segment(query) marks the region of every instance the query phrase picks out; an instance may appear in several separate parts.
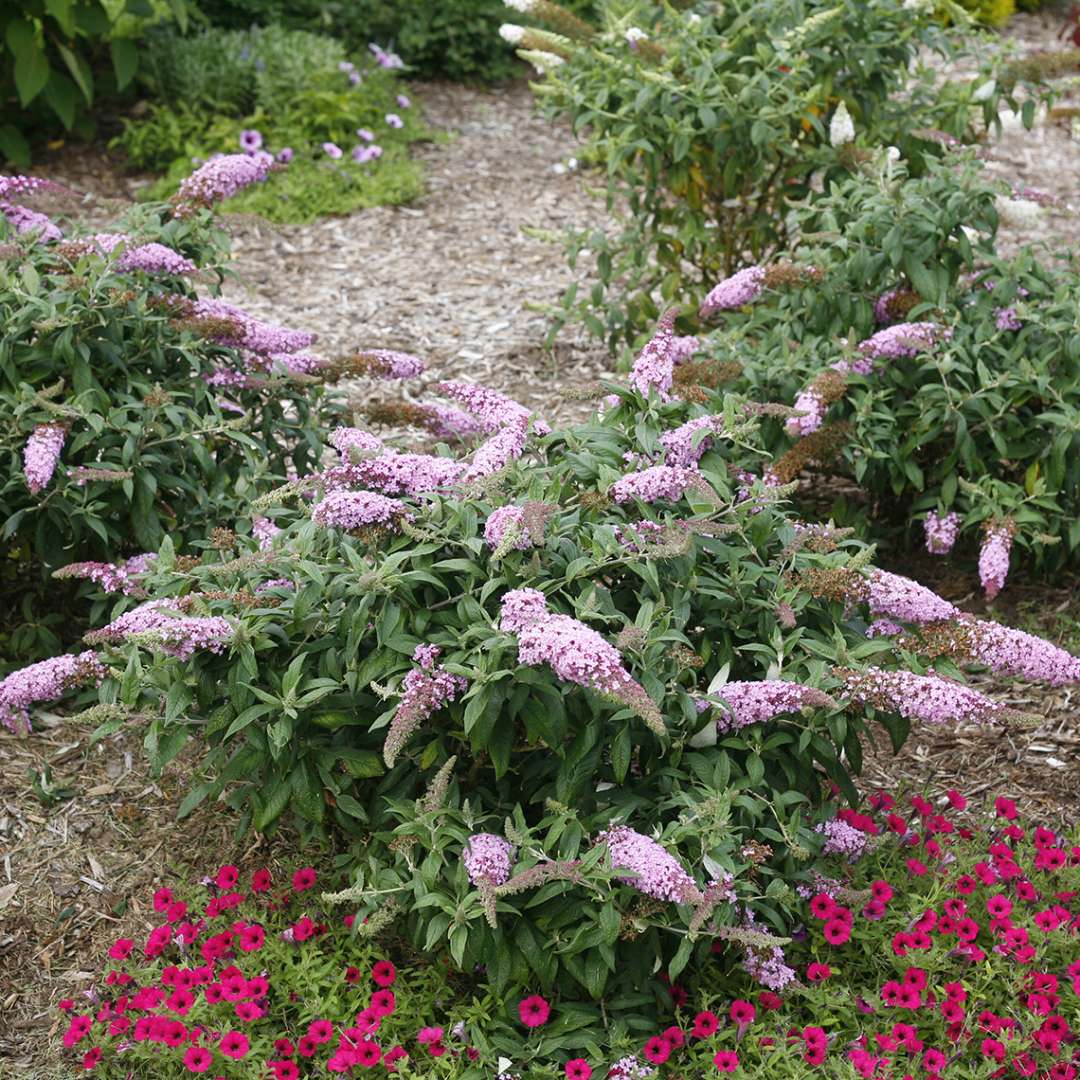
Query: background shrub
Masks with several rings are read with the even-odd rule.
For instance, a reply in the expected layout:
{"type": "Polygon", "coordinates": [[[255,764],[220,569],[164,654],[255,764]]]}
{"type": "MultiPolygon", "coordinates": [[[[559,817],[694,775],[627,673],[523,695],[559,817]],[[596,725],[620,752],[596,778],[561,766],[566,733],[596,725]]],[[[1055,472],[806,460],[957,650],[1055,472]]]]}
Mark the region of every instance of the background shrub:
{"type": "MultiPolygon", "coordinates": [[[[594,158],[607,164],[610,204],[622,220],[611,236],[598,229],[571,237],[571,261],[583,247],[596,254],[598,279],[586,297],[572,289],[563,300],[567,311],[583,318],[596,334],[631,341],[665,303],[681,300],[742,265],[762,260],[794,243],[789,211],[811,195],[811,176],[829,176],[838,166],[829,131],[841,103],[853,118],[861,143],[897,146],[917,173],[940,149],[924,132],[933,128],[965,142],[996,117],[1001,97],[998,84],[981,76],[969,82],[942,81],[941,72],[920,66],[920,53],[927,50],[955,61],[967,53],[969,34],[943,27],[931,10],[886,0],[835,5],[786,1],[764,5],[739,1],[700,15],[646,3],[617,0],[605,7],[605,21],[588,44],[551,45],[569,58],[564,64],[541,60],[549,73],[537,92],[548,111],[568,116],[594,158]]],[[[544,40],[523,37],[522,45],[543,55],[544,40]]]]}

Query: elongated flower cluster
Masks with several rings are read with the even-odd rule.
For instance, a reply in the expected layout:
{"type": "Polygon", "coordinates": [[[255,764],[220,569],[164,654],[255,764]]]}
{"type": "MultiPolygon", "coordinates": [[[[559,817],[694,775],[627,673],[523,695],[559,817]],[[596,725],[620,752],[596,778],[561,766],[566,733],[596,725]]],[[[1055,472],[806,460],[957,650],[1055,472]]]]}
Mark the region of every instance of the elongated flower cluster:
{"type": "Polygon", "coordinates": [[[187,216],[200,206],[207,206],[230,197],[252,184],[265,181],[274,164],[274,156],[264,151],[260,151],[253,154],[224,155],[207,161],[181,183],[175,201],[175,213],[177,217],[187,216]]]}
{"type": "Polygon", "coordinates": [[[1004,586],[1008,573],[1011,548],[1016,527],[1010,522],[992,524],[986,529],[980,552],[978,564],[980,580],[987,600],[994,600],[1004,586]]]}
{"type": "Polygon", "coordinates": [[[271,549],[275,537],[280,534],[283,530],[267,517],[254,517],[252,524],[252,534],[258,542],[260,551],[267,551],[271,549]]]}
{"type": "Polygon", "coordinates": [[[127,245],[116,260],[115,269],[120,272],[140,271],[153,274],[182,275],[195,273],[197,267],[193,262],[167,246],[157,242],[131,243],[131,238],[123,234],[109,233],[98,233],[88,239],[91,243],[106,253],[110,253],[121,245],[127,245]]]}
{"type": "Polygon", "coordinates": [[[790,418],[785,425],[787,433],[796,436],[807,435],[818,429],[823,421],[827,410],[827,404],[814,387],[810,386],[800,392],[797,396],[793,408],[805,415],[790,418]]]}
{"type": "Polygon", "coordinates": [[[413,495],[446,490],[459,481],[465,472],[464,464],[452,458],[422,454],[389,452],[355,462],[345,470],[351,482],[388,495],[408,494],[413,495]]]}
{"type": "Polygon", "coordinates": [[[504,542],[510,549],[525,550],[532,546],[532,540],[527,527],[523,508],[518,506],[503,506],[492,511],[485,524],[484,535],[485,543],[494,550],[502,549],[504,542]]]}
{"type": "Polygon", "coordinates": [[[924,529],[926,550],[931,554],[946,555],[952,550],[957,537],[960,520],[959,515],[955,512],[940,514],[935,511],[930,511],[924,521],[924,529]]]}
{"type": "Polygon", "coordinates": [[[478,833],[470,836],[462,853],[462,860],[471,884],[476,885],[485,882],[490,885],[499,886],[506,883],[511,873],[515,850],[512,844],[503,838],[492,833],[478,833]]]}
{"type": "Polygon", "coordinates": [[[341,427],[333,430],[327,439],[339,452],[343,461],[348,463],[352,458],[352,452],[355,451],[360,454],[373,453],[379,453],[384,449],[383,444],[377,437],[366,431],[353,427],[341,427]]]}
{"type": "Polygon", "coordinates": [[[66,428],[59,424],[39,424],[30,435],[24,448],[24,473],[30,492],[35,495],[48,486],[55,471],[66,437],[66,428]]]}
{"type": "Polygon", "coordinates": [[[656,899],[682,904],[702,902],[703,896],[695,881],[674,856],[654,840],[624,825],[617,825],[599,834],[595,843],[606,846],[613,869],[631,872],[618,875],[619,879],[641,892],[656,899]]]}
{"type": "Polygon", "coordinates": [[[387,766],[392,768],[412,733],[431,715],[455,700],[468,688],[468,681],[463,677],[451,674],[435,662],[441,650],[436,646],[419,645],[414,652],[413,659],[420,665],[406,674],[402,684],[403,690],[384,743],[383,756],[387,766]]]}
{"type": "Polygon", "coordinates": [[[734,731],[751,724],[768,721],[780,715],[798,711],[805,707],[835,707],[835,703],[825,692],[797,683],[781,680],[735,681],[727,683],[716,692],[725,702],[727,708],[720,708],[716,723],[720,732],[734,731]]]}
{"type": "Polygon", "coordinates": [[[527,442],[527,424],[519,420],[508,424],[481,444],[473,453],[472,462],[463,474],[463,481],[474,482],[501,472],[513,461],[521,457],[527,442]]]}
{"type": "Polygon", "coordinates": [[[695,418],[672,430],[661,435],[660,442],[665,451],[665,460],[667,464],[689,468],[694,467],[703,455],[712,445],[712,437],[724,430],[724,418],[722,414],[713,414],[695,418]]]}
{"type": "Polygon", "coordinates": [[[867,357],[875,359],[895,359],[911,357],[931,349],[941,337],[948,336],[948,332],[929,322],[918,322],[914,323],[900,323],[879,331],[859,344],[858,348],[867,357]]]}
{"type": "Polygon", "coordinates": [[[516,423],[526,424],[531,419],[534,432],[541,436],[550,434],[550,426],[534,416],[528,409],[497,391],[479,385],[450,381],[438,383],[439,392],[457,402],[474,417],[486,432],[494,433],[508,425],[516,423]]]}
{"type": "Polygon", "coordinates": [[[203,321],[214,328],[210,336],[221,344],[246,349],[257,354],[267,355],[295,353],[311,345],[315,339],[315,335],[308,332],[291,330],[262,322],[241,309],[218,298],[201,298],[193,306],[193,315],[197,321],[203,321]]]}
{"type": "Polygon", "coordinates": [[[386,349],[372,349],[361,352],[354,358],[358,363],[358,369],[352,373],[375,377],[398,379],[414,378],[425,372],[426,366],[423,361],[411,354],[399,351],[386,349]]]}
{"type": "Polygon", "coordinates": [[[11,673],[0,682],[0,722],[13,732],[22,734],[29,730],[29,708],[32,704],[55,701],[74,688],[91,683],[99,684],[106,674],[106,668],[99,662],[95,653],[88,650],[77,655],[67,654],[47,659],[11,673]]]}
{"type": "Polygon", "coordinates": [[[10,196],[24,195],[43,190],[58,191],[64,191],[63,187],[55,182],[41,177],[20,175],[0,175],[0,199],[6,199],[10,196]]]}
{"type": "Polygon", "coordinates": [[[219,616],[202,617],[182,615],[169,608],[169,601],[150,601],[126,613],[107,625],[84,635],[88,643],[118,643],[130,640],[140,644],[140,639],[157,646],[167,655],[186,661],[197,651],[221,653],[234,636],[234,629],[227,619],[219,616]]]}
{"type": "MultiPolygon", "coordinates": [[[[744,957],[741,966],[755,981],[777,993],[797,979],[796,972],[787,963],[782,944],[763,945],[752,941],[744,944],[744,957]]],[[[747,908],[744,913],[743,928],[751,938],[764,936],[751,911],[747,908]]],[[[736,937],[737,930],[732,935],[733,941],[736,937]]]]}
{"type": "Polygon", "coordinates": [[[312,520],[318,525],[349,530],[375,526],[395,528],[402,517],[409,517],[404,505],[399,501],[371,491],[335,491],[330,493],[311,509],[312,520]]]}
{"type": "Polygon", "coordinates": [[[121,592],[127,596],[139,590],[136,578],[145,573],[157,556],[152,553],[144,553],[117,564],[89,561],[70,564],[55,571],[53,577],[59,579],[78,579],[94,581],[105,593],[121,592]]]}
{"type": "Polygon", "coordinates": [[[867,603],[873,618],[886,617],[914,623],[924,623],[955,618],[960,614],[959,609],[929,589],[908,578],[879,569],[874,569],[869,576],[868,582],[867,603]]]}
{"type": "Polygon", "coordinates": [[[740,271],[716,284],[706,297],[699,311],[700,317],[705,318],[719,311],[736,309],[751,303],[758,298],[764,287],[766,270],[759,266],[751,266],[740,271]]]}
{"type": "Polygon", "coordinates": [[[870,705],[883,711],[894,713],[911,720],[940,724],[951,721],[982,723],[1004,716],[1007,712],[1006,707],[957,682],[934,675],[919,675],[906,671],[888,671],[874,667],[869,667],[862,671],[844,670],[836,672],[844,679],[846,692],[860,705],[870,705]]]}
{"type": "Polygon", "coordinates": [[[36,234],[38,243],[63,239],[63,233],[47,215],[18,204],[13,204],[0,198],[0,212],[11,226],[20,234],[36,234]]]}
{"type": "Polygon", "coordinates": [[[648,397],[650,390],[654,389],[663,401],[669,399],[678,354],[674,344],[674,324],[679,309],[674,308],[667,311],[659,320],[653,336],[646,344],[635,361],[630,376],[630,384],[644,396],[648,397]]]}
{"type": "Polygon", "coordinates": [[[645,691],[625,670],[619,652],[594,630],[570,616],[548,613],[545,598],[538,590],[522,589],[507,592],[502,599],[500,629],[517,635],[519,663],[533,666],[547,663],[558,677],[608,696],[636,711],[656,735],[663,735],[665,730],[659,711],[645,691]]]}
{"type": "Polygon", "coordinates": [[[668,465],[658,465],[624,475],[610,487],[609,493],[616,503],[623,503],[636,499],[646,503],[662,501],[676,502],[691,488],[708,489],[698,469],[668,465]]]}
{"type": "Polygon", "coordinates": [[[899,318],[903,318],[920,300],[918,294],[909,289],[892,289],[878,297],[874,304],[874,311],[875,321],[879,324],[894,322],[899,318]]]}
{"type": "Polygon", "coordinates": [[[868,834],[837,818],[817,824],[813,830],[826,838],[821,854],[828,855],[839,855],[854,863],[864,854],[868,843],[868,834]]]}

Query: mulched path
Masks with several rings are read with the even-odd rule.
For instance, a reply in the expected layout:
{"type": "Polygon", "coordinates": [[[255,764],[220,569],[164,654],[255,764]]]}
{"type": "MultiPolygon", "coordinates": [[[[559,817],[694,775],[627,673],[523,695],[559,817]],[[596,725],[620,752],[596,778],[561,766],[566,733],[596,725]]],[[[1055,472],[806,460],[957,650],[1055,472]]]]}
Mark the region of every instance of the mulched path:
{"type": "MultiPolygon", "coordinates": [[[[612,359],[598,343],[574,328],[564,331],[552,351],[543,348],[548,313],[570,281],[588,281],[588,260],[572,272],[564,261],[559,235],[566,225],[595,227],[606,220],[600,177],[557,169],[576,153],[569,130],[538,118],[524,84],[488,91],[432,84],[417,90],[430,124],[455,133],[450,142],[419,148],[429,173],[428,194],[411,207],[377,209],[304,227],[282,227],[233,218],[238,273],[225,295],[274,322],[321,330],[320,350],[331,356],[363,347],[397,347],[425,357],[435,379],[461,377],[501,388],[553,418],[569,418],[583,408],[565,397],[566,388],[610,374],[612,359]]],[[[296,849],[294,837],[252,844],[234,839],[229,813],[205,806],[183,824],[173,821],[174,808],[194,778],[194,762],[183,756],[158,780],[147,775],[137,729],[117,733],[90,749],[85,731],[74,730],[57,716],[30,740],[0,739],[0,1074],[44,1080],[63,1075],[55,1051],[56,1000],[88,987],[112,938],[148,926],[146,900],[152,886],[231,858],[246,868],[296,849]],[[46,767],[75,790],[73,797],[46,807],[31,794],[27,776],[46,767]]],[[[896,757],[881,744],[867,756],[867,787],[1007,792],[1054,816],[1075,816],[1075,793],[1080,785],[1080,727],[1074,690],[1044,691],[1013,683],[982,680],[993,693],[1045,718],[1034,728],[918,731],[896,757]]],[[[1080,148],[1066,125],[1050,123],[1031,135],[1011,127],[994,148],[991,167],[1005,178],[1047,190],[1080,207],[1080,148]]],[[[106,221],[143,181],[120,174],[106,154],[67,150],[40,163],[39,170],[87,194],[76,215],[98,223],[106,221]]],[[[1060,614],[1077,612],[1077,583],[1013,583],[1001,602],[1035,610],[1041,630],[1051,636],[1068,629],[1060,614]]],[[[939,565],[895,568],[934,585],[961,605],[978,610],[970,568],[950,585],[939,565]]],[[[1023,53],[1054,46],[1059,20],[1025,15],[1009,26],[1023,53]]],[[[1055,212],[1030,236],[1078,246],[1080,218],[1055,212]]]]}

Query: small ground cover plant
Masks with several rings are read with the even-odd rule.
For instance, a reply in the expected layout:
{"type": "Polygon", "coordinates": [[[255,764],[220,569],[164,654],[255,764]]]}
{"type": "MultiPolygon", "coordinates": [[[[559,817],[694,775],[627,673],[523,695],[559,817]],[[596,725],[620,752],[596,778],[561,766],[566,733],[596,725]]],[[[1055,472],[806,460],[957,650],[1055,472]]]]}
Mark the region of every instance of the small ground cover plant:
{"type": "Polygon", "coordinates": [[[219,154],[270,152],[291,166],[274,185],[248,188],[229,205],[234,211],[257,213],[275,222],[306,222],[328,213],[344,213],[382,203],[408,201],[422,190],[420,164],[409,158],[408,144],[431,137],[396,75],[403,66],[399,56],[373,43],[352,59],[342,43],[325,35],[273,27],[226,31],[212,28],[190,38],[167,32],[151,36],[141,77],[152,99],[147,115],[126,119],[124,132],[115,141],[134,167],[164,172],[162,179],[147,189],[147,198],[163,198],[197,163],[219,154]]]}
{"type": "Polygon", "coordinates": [[[284,882],[260,868],[244,880],[234,864],[210,870],[197,890],[161,887],[153,894],[147,926],[112,943],[101,979],[87,990],[58,1004],[65,1018],[57,1037],[75,1072],[111,1078],[144,1075],[296,1078],[311,1075],[395,1075],[487,1080],[571,1080],[698,1077],[721,1074],[786,1077],[1038,1077],[1042,1080],[1076,1080],[1080,1010],[1080,909],[1080,838],[1025,819],[1012,799],[997,797],[990,811],[972,812],[961,794],[951,790],[942,805],[917,795],[902,803],[883,793],[871,797],[866,813],[846,811],[821,823],[825,851],[795,884],[790,940],[781,947],[748,930],[739,938],[717,938],[707,958],[675,983],[655,974],[640,985],[641,993],[596,1003],[538,992],[536,984],[505,996],[490,995],[483,976],[453,977],[437,957],[420,958],[386,935],[383,918],[358,919],[311,867],[300,867],[284,882]]]}
{"type": "Polygon", "coordinates": [[[828,3],[778,2],[763,6],[749,0],[684,10],[638,0],[622,0],[605,5],[603,22],[593,28],[547,0],[516,0],[508,5],[545,23],[546,32],[508,24],[501,33],[546,75],[535,90],[544,109],[569,118],[590,154],[607,168],[610,206],[621,220],[616,230],[595,229],[570,238],[571,259],[584,247],[596,254],[597,280],[586,296],[572,289],[563,297],[567,316],[582,317],[595,334],[632,344],[665,305],[693,298],[702,288],[748,264],[765,261],[796,242],[789,213],[843,168],[832,145],[853,118],[868,141],[897,146],[915,171],[941,152],[941,134],[968,143],[991,124],[1005,101],[1015,107],[1016,84],[1007,87],[987,65],[976,78],[950,82],[924,64],[925,55],[936,54],[952,62],[971,53],[971,32],[945,28],[928,5],[881,0],[828,3]]]}
{"type": "MultiPolygon", "coordinates": [[[[339,459],[252,503],[250,538],[221,530],[197,559],[164,544],[134,598],[113,585],[112,620],[85,636],[89,649],[14,673],[0,684],[2,720],[25,730],[35,704],[99,683],[101,731],[139,723],[154,766],[166,764],[193,737],[207,748],[207,776],[186,796],[180,812],[221,796],[259,831],[288,811],[311,833],[334,829],[353,839],[351,895],[362,916],[393,918],[417,949],[448,951],[458,970],[483,966],[493,993],[532,981],[544,991],[634,994],[662,965],[671,979],[707,955],[712,938],[787,926],[789,883],[825,840],[813,827],[834,785],[853,803],[865,725],[880,720],[898,746],[912,723],[1009,722],[1011,711],[955,679],[967,664],[1058,685],[1080,681],[1080,660],[1030,635],[972,618],[916,583],[869,566],[870,550],[839,531],[794,520],[782,501],[789,489],[749,480],[738,466],[753,445],[754,408],[731,394],[719,413],[698,406],[700,367],[683,374],[689,342],[674,336],[670,314],[642,353],[627,383],[614,383],[595,422],[556,431],[505,396],[465,383],[440,384],[453,405],[427,406],[449,431],[480,431],[468,454],[397,452],[369,431],[344,426],[329,435],[339,459]]],[[[402,379],[423,370],[411,355],[376,351],[358,355],[350,368],[402,379]]]]}
{"type": "MultiPolygon", "coordinates": [[[[156,550],[167,533],[181,542],[205,538],[220,521],[247,504],[247,496],[282,482],[293,469],[307,470],[321,449],[318,414],[325,398],[321,382],[310,374],[319,363],[302,351],[314,336],[282,332],[196,290],[199,277],[215,287],[227,262],[227,243],[207,206],[251,182],[275,182],[270,157],[235,156],[212,163],[187,180],[173,203],[140,207],[109,232],[63,234],[57,225],[25,204],[48,182],[33,178],[0,177],[0,401],[9,421],[0,440],[0,513],[5,574],[32,599],[38,577],[74,563],[114,564],[156,550]]],[[[3,648],[11,656],[56,651],[64,614],[47,610],[21,611],[27,622],[3,648]]]]}
{"type": "Polygon", "coordinates": [[[955,544],[981,551],[980,573],[989,598],[1001,590],[1014,544],[1037,570],[1052,571],[1076,559],[1080,546],[1080,472],[1076,470],[1080,344],[1074,312],[1080,297],[1080,277],[1068,260],[1029,250],[1005,258],[994,253],[999,220],[1032,221],[1043,213],[1038,190],[1011,191],[988,181],[975,161],[953,150],[920,177],[910,177],[904,161],[884,153],[869,154],[857,172],[837,181],[797,218],[806,239],[794,260],[744,270],[708,293],[700,311],[718,327],[706,341],[707,350],[741,366],[754,394],[791,403],[801,415],[766,423],[765,440],[783,461],[776,480],[794,480],[801,465],[817,460],[855,480],[868,500],[868,520],[853,507],[833,506],[837,520],[863,524],[872,535],[946,556],[955,544]]]}

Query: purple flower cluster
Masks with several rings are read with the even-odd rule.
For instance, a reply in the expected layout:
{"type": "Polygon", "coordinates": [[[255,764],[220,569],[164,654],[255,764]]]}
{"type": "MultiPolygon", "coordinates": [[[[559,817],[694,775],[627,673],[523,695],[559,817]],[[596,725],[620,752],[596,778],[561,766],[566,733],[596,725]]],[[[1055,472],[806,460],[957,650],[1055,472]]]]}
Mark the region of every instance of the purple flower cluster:
{"type": "Polygon", "coordinates": [[[62,239],[63,234],[47,215],[17,204],[0,199],[0,213],[19,234],[37,234],[37,242],[55,241],[62,239]]]}
{"type": "Polygon", "coordinates": [[[673,336],[671,344],[671,352],[676,366],[686,362],[696,352],[701,348],[700,339],[695,335],[673,336]]]}
{"type": "Polygon", "coordinates": [[[343,461],[350,462],[352,451],[360,453],[381,453],[384,448],[382,442],[377,437],[366,431],[353,427],[341,427],[333,430],[330,434],[328,440],[339,452],[343,461]]]}
{"type": "Polygon", "coordinates": [[[651,389],[655,389],[661,400],[669,400],[677,354],[674,344],[674,324],[679,309],[673,308],[665,312],[658,322],[654,335],[646,344],[635,361],[630,376],[630,384],[646,398],[651,389]]]}
{"type": "Polygon", "coordinates": [[[195,302],[193,315],[197,318],[224,321],[232,324],[236,328],[216,337],[220,344],[246,349],[254,353],[267,356],[297,352],[311,345],[315,339],[315,335],[309,332],[290,330],[262,322],[241,309],[217,298],[202,298],[195,302]]]}
{"type": "Polygon", "coordinates": [[[1013,529],[1008,525],[992,525],[986,529],[980,552],[978,563],[980,579],[986,598],[991,601],[996,597],[1004,586],[1008,574],[1011,548],[1013,540],[1013,529]]]}
{"type": "Polygon", "coordinates": [[[918,322],[914,323],[900,323],[879,331],[859,344],[858,348],[866,357],[874,359],[896,359],[910,357],[929,350],[941,337],[948,336],[948,332],[929,322],[918,322]]]}
{"type": "MultiPolygon", "coordinates": [[[[534,416],[528,409],[497,391],[479,385],[450,381],[438,383],[439,392],[459,403],[466,411],[474,416],[485,432],[494,433],[508,425],[516,423],[526,424],[534,416]]],[[[533,419],[533,429],[537,435],[544,436],[551,432],[550,426],[540,419],[533,419]]]]}
{"type": "MultiPolygon", "coordinates": [[[[312,354],[300,353],[272,353],[266,357],[271,363],[273,369],[278,370],[287,375],[313,375],[326,366],[326,362],[320,357],[312,354]]],[[[264,360],[255,354],[250,355],[257,360],[264,360]]]]}
{"type": "Polygon", "coordinates": [[[1080,659],[1047,641],[1024,631],[988,621],[965,620],[966,650],[972,658],[985,665],[997,674],[1011,675],[1056,685],[1080,682],[1080,659]]]}
{"type": "Polygon", "coordinates": [[[705,318],[719,311],[736,309],[756,300],[764,289],[765,269],[759,266],[751,266],[740,271],[716,284],[706,297],[699,311],[700,317],[705,318]]]}
{"type": "MultiPolygon", "coordinates": [[[[764,947],[747,946],[744,951],[743,969],[758,983],[775,992],[779,992],[796,979],[796,972],[787,964],[783,948],[779,945],[764,947]]],[[[763,932],[750,910],[744,912],[743,928],[758,933],[763,932]]]]}
{"type": "Polygon", "coordinates": [[[115,269],[120,272],[138,271],[174,275],[193,274],[197,268],[195,264],[167,246],[157,242],[133,243],[130,236],[120,233],[98,233],[87,238],[87,243],[106,254],[110,254],[119,247],[124,247],[115,264],[115,269]]]}
{"type": "Polygon", "coordinates": [[[995,324],[997,329],[1003,331],[1016,331],[1021,329],[1023,325],[1014,307],[1005,307],[997,309],[995,324]]]}
{"type": "Polygon", "coordinates": [[[23,195],[43,190],[53,190],[60,191],[64,190],[61,186],[52,181],[39,177],[20,175],[0,175],[0,199],[5,199],[10,196],[23,195]]]}
{"type": "Polygon", "coordinates": [[[144,635],[160,646],[164,654],[186,661],[197,651],[205,650],[219,654],[233,638],[235,628],[221,616],[203,617],[181,615],[170,609],[167,601],[150,601],[124,614],[106,626],[87,634],[84,638],[90,643],[108,642],[118,643],[144,635]]]}
{"type": "Polygon", "coordinates": [[[924,521],[925,547],[930,554],[946,555],[952,550],[957,537],[960,521],[959,515],[955,512],[949,512],[943,515],[931,510],[924,521]]]}
{"type": "Polygon", "coordinates": [[[868,835],[844,821],[835,818],[816,825],[813,830],[826,838],[822,851],[822,855],[842,855],[852,863],[857,862],[865,852],[868,844],[868,835]]]}
{"type": "Polygon", "coordinates": [[[869,575],[867,601],[872,617],[886,617],[918,624],[955,618],[960,614],[959,609],[929,589],[908,578],[879,569],[874,569],[869,575]]]}
{"type": "Polygon", "coordinates": [[[618,878],[644,894],[659,900],[683,904],[700,903],[703,898],[701,891],[692,877],[674,857],[657,842],[625,825],[616,825],[598,835],[596,843],[606,846],[613,869],[631,872],[617,874],[618,878]]]}
{"type": "Polygon", "coordinates": [[[620,653],[594,630],[572,617],[548,612],[544,595],[533,588],[508,591],[502,599],[500,629],[517,635],[519,663],[531,666],[547,663],[558,677],[608,696],[638,712],[656,735],[663,735],[664,727],[659,711],[643,689],[625,670],[620,653]]]}
{"type": "Polygon", "coordinates": [[[726,703],[726,708],[720,708],[716,722],[719,732],[730,732],[751,724],[768,721],[780,715],[798,711],[805,707],[828,707],[836,704],[822,691],[797,683],[779,680],[735,681],[727,683],[718,690],[716,695],[726,703]]]}
{"type": "Polygon", "coordinates": [[[267,551],[271,549],[275,537],[283,531],[279,526],[269,519],[264,517],[254,517],[252,524],[252,535],[257,539],[260,551],[267,551]]]}
{"type": "Polygon", "coordinates": [[[144,574],[157,556],[152,553],[144,553],[117,564],[89,561],[72,563],[54,572],[53,577],[60,579],[78,579],[94,581],[105,593],[121,592],[126,596],[138,591],[138,585],[135,579],[144,574]]]}
{"type": "Polygon", "coordinates": [[[206,206],[230,197],[254,183],[261,182],[267,178],[274,164],[274,156],[264,151],[259,151],[252,154],[229,154],[211,159],[197,169],[181,183],[176,199],[175,212],[177,216],[184,216],[191,213],[197,206],[206,206]]]}
{"type": "Polygon", "coordinates": [[[59,424],[38,424],[30,435],[24,447],[24,473],[30,492],[36,494],[43,490],[50,482],[55,471],[66,437],[66,428],[59,424]]]}
{"type": "Polygon", "coordinates": [[[515,550],[527,550],[533,543],[525,523],[523,508],[516,506],[503,506],[492,511],[485,524],[484,535],[485,542],[491,549],[498,549],[503,543],[509,529],[513,540],[511,547],[515,550]]]}
{"type": "Polygon", "coordinates": [[[672,430],[661,435],[660,442],[665,451],[665,460],[669,465],[693,468],[712,444],[712,436],[724,430],[724,418],[722,414],[712,414],[695,418],[672,430]]]}
{"type": "Polygon", "coordinates": [[[463,440],[479,434],[484,430],[480,423],[471,415],[455,407],[437,403],[419,405],[418,408],[426,416],[426,426],[436,438],[451,438],[463,440]]]}
{"type": "Polygon", "coordinates": [[[891,311],[891,303],[904,291],[899,289],[894,289],[881,294],[874,303],[874,313],[875,321],[879,324],[883,324],[891,322],[893,318],[891,311]]]}
{"type": "Polygon", "coordinates": [[[861,705],[869,705],[913,720],[936,724],[952,721],[981,723],[1002,716],[1006,710],[1004,706],[960,683],[931,674],[921,675],[906,671],[888,671],[874,667],[868,667],[861,672],[849,671],[844,673],[846,690],[854,701],[861,705]]]}
{"type": "Polygon", "coordinates": [[[369,491],[333,491],[312,508],[311,515],[314,522],[324,527],[334,527],[348,530],[372,526],[395,527],[402,517],[408,517],[404,505],[397,500],[369,491]]]}
{"type": "Polygon", "coordinates": [[[398,379],[414,378],[422,374],[426,368],[425,363],[414,355],[399,351],[386,349],[363,350],[359,355],[363,360],[371,362],[371,370],[365,374],[387,378],[398,379]]]}
{"type": "Polygon", "coordinates": [[[704,481],[697,469],[670,465],[656,465],[639,471],[628,473],[610,487],[609,493],[616,503],[623,503],[636,499],[646,503],[661,501],[678,501],[689,488],[704,488],[704,481]]]}
{"type": "Polygon", "coordinates": [[[785,429],[789,435],[798,437],[811,434],[820,427],[828,407],[826,403],[812,386],[800,392],[792,407],[805,415],[794,417],[790,417],[785,424],[785,429]]]}
{"type": "Polygon", "coordinates": [[[390,495],[406,494],[413,495],[446,490],[461,479],[465,470],[463,464],[453,458],[422,454],[392,452],[355,462],[346,469],[351,481],[364,487],[390,495]]]}
{"type": "Polygon", "coordinates": [[[435,662],[441,651],[437,646],[420,645],[414,650],[413,659],[420,665],[407,673],[402,683],[402,694],[388,731],[383,750],[384,759],[388,767],[392,768],[411,734],[431,715],[453,701],[468,688],[468,681],[463,677],[451,674],[435,662]]]}
{"type": "Polygon", "coordinates": [[[524,451],[527,440],[527,423],[519,420],[508,424],[481,444],[474,452],[472,462],[463,475],[464,482],[473,482],[495,474],[508,466],[510,462],[519,458],[524,451]]]}
{"type": "Polygon", "coordinates": [[[89,650],[77,655],[67,654],[45,660],[13,672],[0,681],[0,722],[14,733],[21,734],[29,730],[29,707],[35,703],[55,701],[72,689],[91,682],[98,683],[104,678],[106,671],[94,652],[89,650]]]}
{"type": "Polygon", "coordinates": [[[474,885],[478,885],[482,882],[496,886],[504,884],[510,878],[515,851],[514,847],[502,837],[489,833],[478,833],[470,836],[462,853],[462,860],[470,882],[474,885]]]}

